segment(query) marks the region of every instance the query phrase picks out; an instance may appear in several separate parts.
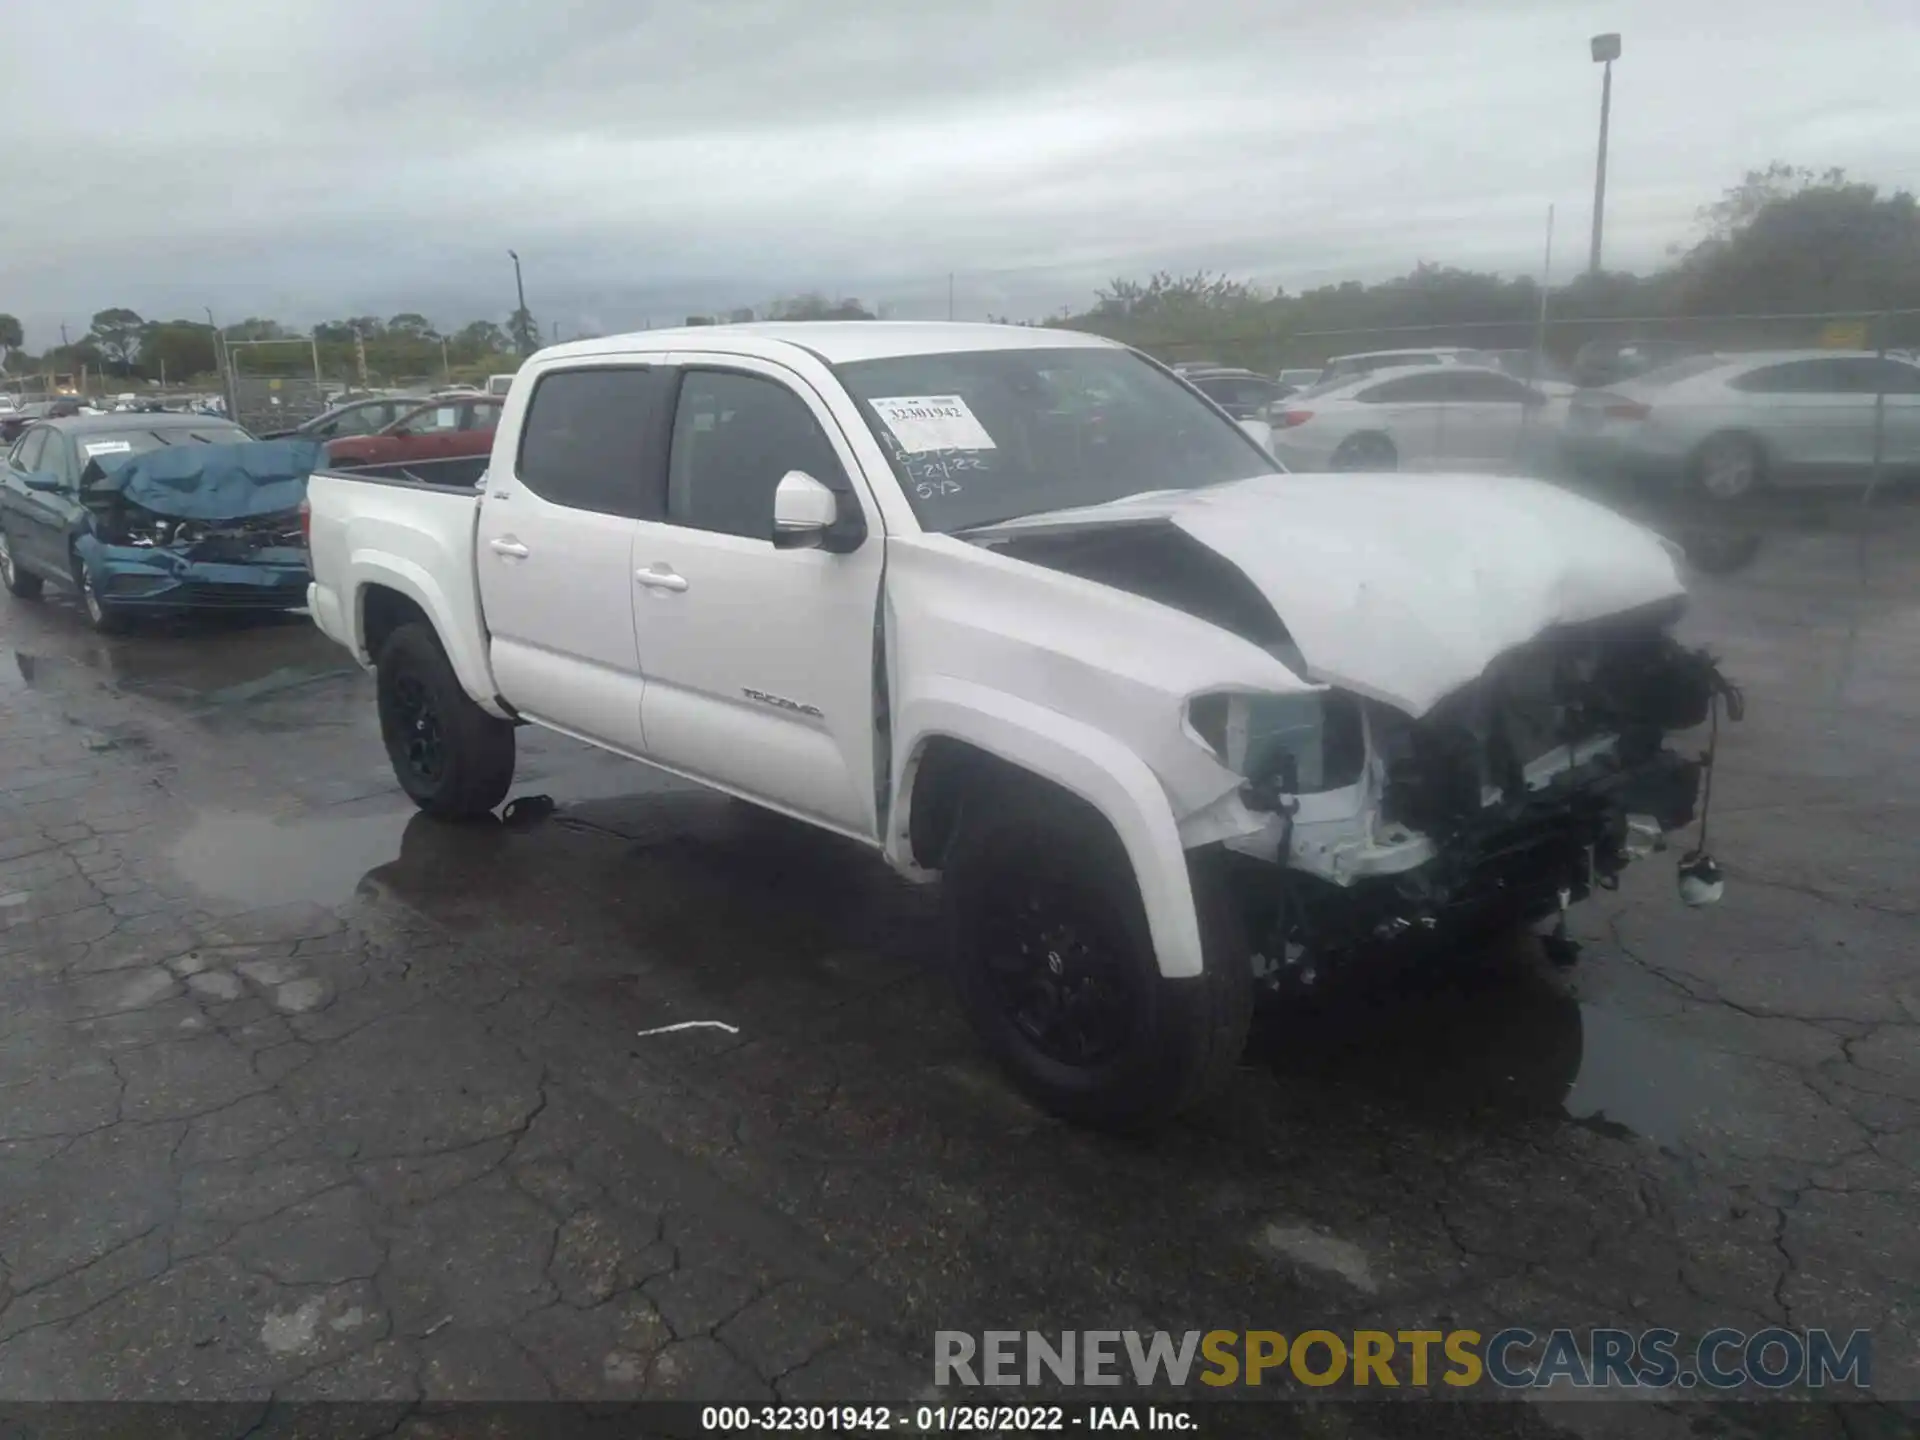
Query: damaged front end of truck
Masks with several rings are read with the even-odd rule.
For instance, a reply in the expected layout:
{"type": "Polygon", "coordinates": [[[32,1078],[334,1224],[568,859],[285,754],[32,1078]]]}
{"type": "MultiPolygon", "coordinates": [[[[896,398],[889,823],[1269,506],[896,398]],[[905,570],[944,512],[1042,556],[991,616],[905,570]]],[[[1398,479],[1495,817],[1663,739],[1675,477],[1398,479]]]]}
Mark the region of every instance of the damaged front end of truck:
{"type": "MultiPolygon", "coordinates": [[[[1621,516],[1539,483],[1484,476],[1277,476],[1010,522],[970,536],[1006,554],[1158,601],[1239,636],[1284,666],[1286,685],[1203,687],[1183,697],[1178,739],[1158,765],[1191,858],[1224,871],[1256,950],[1256,970],[1272,980],[1311,983],[1327,967],[1380,947],[1457,942],[1522,924],[1551,923],[1550,953],[1571,958],[1563,923],[1568,906],[1617,884],[1624,867],[1697,819],[1712,759],[1712,739],[1688,754],[1675,737],[1741,714],[1741,696],[1710,657],[1673,636],[1686,599],[1673,549],[1621,516]],[[1197,774],[1190,762],[1196,744],[1216,763],[1197,774]]],[[[1691,905],[1719,898],[1719,875],[1702,848],[1682,859],[1681,896],[1691,905]]]]}
{"type": "MultiPolygon", "coordinates": [[[[1417,718],[1380,701],[1332,688],[1309,697],[1199,696],[1189,705],[1192,726],[1242,780],[1230,800],[1244,823],[1218,847],[1260,951],[1259,969],[1275,978],[1310,984],[1329,965],[1384,946],[1469,940],[1520,925],[1550,922],[1549,955],[1572,959],[1563,924],[1569,906],[1617,885],[1628,863],[1661,848],[1697,819],[1712,747],[1688,754],[1671,737],[1741,713],[1741,697],[1708,654],[1684,647],[1668,633],[1677,603],[1555,631],[1502,656],[1482,675],[1417,718]]],[[[1710,858],[1691,852],[1683,863],[1682,894],[1692,903],[1719,898],[1696,881],[1712,872],[1710,858]]]]}
{"type": "Polygon", "coordinates": [[[284,610],[304,605],[310,576],[299,511],[308,475],[321,459],[321,446],[311,441],[275,441],[225,445],[180,445],[127,456],[101,454],[90,459],[79,492],[85,510],[72,544],[90,606],[106,610],[198,608],[284,610]]]}

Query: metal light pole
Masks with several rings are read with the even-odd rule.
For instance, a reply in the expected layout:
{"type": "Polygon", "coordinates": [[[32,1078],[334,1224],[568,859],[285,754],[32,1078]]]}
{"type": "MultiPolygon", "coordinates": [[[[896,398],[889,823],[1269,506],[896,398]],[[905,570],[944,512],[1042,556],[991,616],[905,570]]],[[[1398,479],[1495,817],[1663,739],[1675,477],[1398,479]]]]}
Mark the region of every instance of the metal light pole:
{"type": "MultiPolygon", "coordinates": [[[[526,309],[520,259],[515,251],[509,250],[509,255],[513,262],[515,272],[518,307],[516,317],[526,313],[526,309]]],[[[527,353],[524,333],[515,337],[523,356],[527,353]]]]}
{"type": "Polygon", "coordinates": [[[1611,65],[1621,54],[1621,36],[1615,33],[1593,36],[1589,43],[1592,61],[1603,64],[1603,83],[1591,237],[1590,272],[1597,275],[1601,269],[1611,91],[1611,65]]]}

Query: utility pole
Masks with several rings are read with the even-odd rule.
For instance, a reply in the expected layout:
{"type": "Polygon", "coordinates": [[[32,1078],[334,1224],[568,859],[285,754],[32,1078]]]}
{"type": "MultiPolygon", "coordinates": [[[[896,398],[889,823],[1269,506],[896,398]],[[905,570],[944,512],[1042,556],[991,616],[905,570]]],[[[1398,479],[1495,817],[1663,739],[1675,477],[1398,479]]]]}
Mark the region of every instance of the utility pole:
{"type": "Polygon", "coordinates": [[[1590,42],[1590,53],[1594,62],[1603,64],[1603,82],[1591,236],[1590,273],[1597,275],[1601,272],[1603,229],[1610,118],[1611,80],[1611,63],[1621,55],[1621,36],[1616,33],[1593,36],[1590,42]]]}
{"type": "Polygon", "coordinates": [[[948,295],[947,318],[949,322],[955,320],[955,303],[954,274],[951,270],[948,275],[948,295]]]}
{"type": "Polygon", "coordinates": [[[71,348],[70,342],[68,336],[68,329],[64,321],[60,327],[62,339],[62,350],[71,348]]]}

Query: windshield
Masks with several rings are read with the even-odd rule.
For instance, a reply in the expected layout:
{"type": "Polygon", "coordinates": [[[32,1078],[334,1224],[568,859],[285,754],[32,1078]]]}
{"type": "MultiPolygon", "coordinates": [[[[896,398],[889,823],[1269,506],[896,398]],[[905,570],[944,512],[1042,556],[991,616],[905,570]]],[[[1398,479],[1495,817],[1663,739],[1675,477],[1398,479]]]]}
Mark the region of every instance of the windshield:
{"type": "Polygon", "coordinates": [[[1107,347],[1006,349],[897,357],[844,364],[837,369],[893,462],[919,523],[932,532],[952,531],[1045,511],[1104,503],[1147,491],[1197,488],[1275,471],[1279,468],[1259,445],[1178,381],[1132,352],[1107,347]]]}
{"type": "Polygon", "coordinates": [[[201,444],[234,444],[250,442],[251,436],[237,426],[212,423],[198,426],[147,430],[128,428],[76,436],[75,440],[82,454],[89,457],[105,454],[138,454],[170,446],[201,444]]]}

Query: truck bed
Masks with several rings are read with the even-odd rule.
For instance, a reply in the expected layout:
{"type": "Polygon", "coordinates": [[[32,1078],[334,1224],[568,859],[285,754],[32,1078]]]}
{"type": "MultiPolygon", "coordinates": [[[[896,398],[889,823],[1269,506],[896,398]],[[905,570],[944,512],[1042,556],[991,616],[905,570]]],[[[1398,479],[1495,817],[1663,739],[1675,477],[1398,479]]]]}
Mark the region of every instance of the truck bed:
{"type": "Polygon", "coordinates": [[[431,623],[464,687],[477,702],[491,704],[495,695],[478,590],[475,545],[481,496],[473,481],[485,469],[485,456],[445,462],[416,462],[313,472],[307,483],[308,543],[313,580],[308,603],[318,627],[368,665],[374,660],[368,631],[391,625],[398,614],[411,608],[431,623]],[[456,480],[458,465],[468,467],[465,480],[456,480]]]}
{"type": "Polygon", "coordinates": [[[411,460],[325,468],[324,473],[358,479],[412,483],[439,489],[475,489],[488,469],[490,455],[477,455],[435,460],[411,460]]]}

